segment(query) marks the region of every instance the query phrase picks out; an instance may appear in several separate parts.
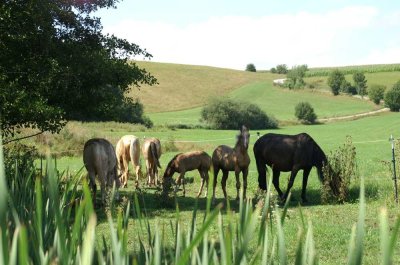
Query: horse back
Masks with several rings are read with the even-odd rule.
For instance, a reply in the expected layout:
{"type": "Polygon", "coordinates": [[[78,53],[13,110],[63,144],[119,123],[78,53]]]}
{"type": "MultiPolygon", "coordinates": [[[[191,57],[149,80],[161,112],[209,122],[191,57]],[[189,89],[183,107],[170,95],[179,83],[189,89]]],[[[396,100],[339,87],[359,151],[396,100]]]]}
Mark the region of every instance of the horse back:
{"type": "Polygon", "coordinates": [[[317,147],[320,149],[313,139],[308,134],[304,133],[293,135],[287,135],[270,133],[259,138],[254,145],[253,149],[255,157],[274,169],[281,171],[291,171],[294,165],[302,169],[306,167],[313,166],[315,165],[314,157],[315,157],[314,151],[317,147]]]}
{"type": "Polygon", "coordinates": [[[198,169],[205,169],[209,170],[209,169],[211,165],[211,158],[206,152],[202,151],[193,151],[191,152],[183,153],[177,156],[175,160],[177,160],[175,162],[180,172],[184,171],[188,171],[198,169]]]}
{"type": "Polygon", "coordinates": [[[115,173],[117,164],[116,154],[114,148],[110,142],[105,139],[99,138],[94,138],[87,141],[84,146],[83,157],[84,164],[87,170],[95,172],[97,175],[101,172],[115,173]]]}

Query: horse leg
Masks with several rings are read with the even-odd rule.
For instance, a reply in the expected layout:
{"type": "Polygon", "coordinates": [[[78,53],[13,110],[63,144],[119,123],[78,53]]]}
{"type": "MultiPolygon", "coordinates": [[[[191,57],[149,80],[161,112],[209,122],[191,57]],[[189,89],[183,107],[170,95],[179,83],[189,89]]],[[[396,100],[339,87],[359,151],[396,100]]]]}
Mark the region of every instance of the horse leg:
{"type": "Polygon", "coordinates": [[[215,199],[215,191],[217,184],[217,178],[220,168],[219,168],[216,166],[214,166],[214,170],[213,174],[214,172],[213,187],[213,191],[212,200],[214,203],[215,199]]]}
{"type": "Polygon", "coordinates": [[[149,187],[151,184],[151,169],[150,165],[149,160],[146,160],[146,164],[147,176],[148,179],[147,184],[149,187]]]}
{"type": "Polygon", "coordinates": [[[311,167],[307,168],[306,167],[303,171],[303,179],[302,188],[302,192],[301,196],[303,203],[307,203],[308,201],[306,197],[306,188],[308,179],[311,169],[311,167]]]}
{"type": "Polygon", "coordinates": [[[123,159],[124,172],[123,173],[124,178],[123,179],[123,184],[122,184],[126,189],[128,180],[129,172],[129,161],[125,159],[123,159]]]}
{"type": "Polygon", "coordinates": [[[266,173],[266,166],[264,162],[259,158],[256,157],[256,162],[258,174],[258,178],[259,188],[263,190],[267,190],[266,173]]]}
{"type": "MultiPolygon", "coordinates": [[[[183,197],[185,197],[185,181],[184,179],[185,171],[181,173],[179,177],[181,184],[182,182],[183,190],[183,197]]],[[[177,192],[177,189],[180,184],[177,184],[176,189],[177,192]]]]}
{"type": "Polygon", "coordinates": [[[273,170],[273,179],[272,181],[275,188],[278,193],[280,199],[284,198],[283,197],[283,193],[280,188],[279,185],[279,181],[280,171],[278,170],[273,170]]]}
{"type": "Polygon", "coordinates": [[[240,195],[239,197],[240,189],[240,181],[239,177],[240,173],[240,169],[238,168],[235,169],[236,185],[237,193],[236,200],[239,201],[240,195]]]}
{"type": "Polygon", "coordinates": [[[248,170],[248,168],[246,168],[242,170],[243,178],[243,199],[246,199],[247,182],[248,170]]]}
{"type": "Polygon", "coordinates": [[[226,184],[229,172],[228,170],[223,170],[223,174],[221,182],[222,189],[224,194],[225,199],[227,199],[226,184]]]}
{"type": "Polygon", "coordinates": [[[101,197],[102,205],[105,205],[106,199],[106,183],[108,175],[107,173],[109,172],[105,171],[102,171],[99,175],[101,191],[101,197]]]}
{"type": "Polygon", "coordinates": [[[208,169],[205,169],[203,173],[203,179],[205,180],[206,184],[205,198],[206,198],[208,194],[209,180],[208,169]]]}
{"type": "Polygon", "coordinates": [[[201,169],[198,170],[201,178],[201,185],[197,195],[197,198],[200,197],[201,194],[203,189],[204,185],[205,178],[203,173],[201,169]]]}
{"type": "Polygon", "coordinates": [[[93,202],[95,208],[96,200],[96,193],[97,189],[95,179],[95,172],[91,171],[89,171],[89,183],[90,189],[92,190],[93,202]]]}
{"type": "Polygon", "coordinates": [[[299,170],[299,168],[295,167],[292,168],[292,169],[290,178],[288,184],[287,189],[283,198],[283,201],[286,201],[287,198],[291,188],[292,188],[294,181],[295,178],[299,170]]]}
{"type": "Polygon", "coordinates": [[[136,179],[136,187],[140,186],[139,185],[139,176],[141,173],[140,165],[138,165],[135,167],[136,179]]]}

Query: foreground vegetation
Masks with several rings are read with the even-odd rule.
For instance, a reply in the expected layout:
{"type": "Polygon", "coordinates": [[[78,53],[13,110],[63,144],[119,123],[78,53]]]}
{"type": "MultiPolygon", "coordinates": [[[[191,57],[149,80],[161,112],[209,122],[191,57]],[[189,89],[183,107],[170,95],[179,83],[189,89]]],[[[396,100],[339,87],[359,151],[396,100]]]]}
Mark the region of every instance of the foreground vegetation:
{"type": "MultiPolygon", "coordinates": [[[[0,191],[1,263],[6,264],[89,264],[93,263],[106,264],[252,264],[319,264],[320,256],[314,236],[319,230],[314,228],[316,222],[300,208],[296,210],[298,217],[293,221],[293,212],[287,203],[282,210],[271,201],[270,191],[260,197],[259,203],[254,210],[250,201],[242,201],[232,209],[228,201],[223,210],[223,204],[211,206],[210,195],[206,200],[205,210],[198,210],[203,206],[197,201],[192,204],[191,219],[181,215],[178,204],[167,225],[151,222],[146,208],[142,211],[140,201],[143,197],[135,193],[122,203],[111,202],[110,206],[95,215],[89,190],[85,180],[80,190],[80,177],[64,178],[56,173],[50,166],[43,177],[35,175],[35,171],[15,171],[15,178],[6,179],[4,174],[2,156],[0,151],[0,191]],[[297,221],[295,241],[292,234],[287,235],[286,224],[297,221]],[[104,226],[97,225],[98,219],[104,219],[104,226]],[[107,233],[101,231],[106,225],[107,233]]],[[[351,237],[347,238],[345,244],[349,246],[346,256],[347,264],[361,264],[368,259],[369,249],[363,245],[370,233],[367,226],[364,184],[361,181],[360,192],[359,211],[355,216],[351,237]]],[[[398,261],[394,251],[397,245],[396,241],[400,226],[400,215],[396,219],[390,236],[389,227],[393,225],[389,219],[387,209],[382,209],[379,214],[380,222],[380,254],[374,257],[373,264],[391,264],[398,261]]],[[[334,264],[341,263],[336,258],[334,264]]]]}

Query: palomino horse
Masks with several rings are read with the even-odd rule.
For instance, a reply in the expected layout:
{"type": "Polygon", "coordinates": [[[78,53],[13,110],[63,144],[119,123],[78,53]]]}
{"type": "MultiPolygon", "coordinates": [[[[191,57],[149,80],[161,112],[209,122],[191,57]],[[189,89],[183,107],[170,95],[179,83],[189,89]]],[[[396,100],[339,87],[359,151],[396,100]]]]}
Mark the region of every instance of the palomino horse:
{"type": "Polygon", "coordinates": [[[159,162],[159,159],[161,155],[161,145],[159,139],[155,138],[146,138],[144,141],[142,148],[142,153],[144,158],[146,162],[147,173],[148,179],[148,185],[158,185],[158,168],[162,168],[159,162]]]}
{"type": "Polygon", "coordinates": [[[256,161],[258,173],[258,178],[259,188],[263,190],[267,190],[266,177],[266,165],[271,166],[273,173],[273,183],[282,201],[285,201],[293,184],[296,175],[299,170],[303,170],[303,175],[302,192],[301,197],[303,202],[307,202],[306,195],[306,189],[309,173],[314,165],[317,169],[318,175],[320,180],[323,181],[323,174],[322,169],[323,165],[327,165],[327,159],[325,154],[312,137],[305,133],[294,135],[285,135],[268,133],[262,136],[255,143],[253,149],[256,161]],[[281,171],[286,172],[291,171],[291,173],[286,192],[283,194],[279,187],[279,177],[281,171]]]}
{"type": "Polygon", "coordinates": [[[94,202],[96,197],[96,189],[95,176],[97,175],[101,185],[102,203],[105,203],[105,192],[106,186],[112,187],[115,182],[116,188],[119,188],[121,184],[119,178],[117,174],[117,161],[114,148],[110,142],[105,139],[98,138],[94,138],[87,141],[84,146],[83,157],[83,161],[89,175],[89,183],[93,193],[94,202]]]}
{"type": "Polygon", "coordinates": [[[178,178],[176,184],[175,192],[176,192],[181,182],[183,185],[183,196],[185,196],[185,185],[184,176],[187,171],[198,170],[201,178],[201,186],[197,195],[198,198],[201,194],[204,186],[205,181],[207,186],[205,196],[207,196],[208,183],[209,177],[208,172],[210,168],[211,164],[211,158],[206,152],[202,151],[193,151],[191,152],[177,154],[175,157],[174,156],[168,164],[166,169],[164,173],[163,180],[166,180],[166,178],[171,178],[175,172],[181,173],[178,178]]]}
{"type": "Polygon", "coordinates": [[[248,168],[250,163],[250,159],[247,151],[248,149],[250,135],[248,129],[243,125],[237,138],[236,144],[234,148],[224,145],[219,145],[214,151],[212,156],[212,160],[214,171],[213,194],[213,201],[215,198],[215,190],[217,182],[217,177],[220,169],[223,173],[221,184],[225,199],[227,198],[226,187],[226,182],[228,177],[229,171],[235,171],[237,195],[236,199],[239,199],[240,182],[239,177],[240,172],[242,172],[243,178],[243,198],[246,198],[247,178],[248,172],[248,168]]]}
{"type": "Polygon", "coordinates": [[[140,163],[140,147],[139,138],[135,136],[131,135],[125,135],[117,142],[116,149],[116,155],[120,172],[122,174],[121,178],[123,187],[127,187],[128,178],[129,172],[129,161],[131,161],[134,170],[136,174],[136,185],[138,187],[139,179],[142,175],[140,163]]]}

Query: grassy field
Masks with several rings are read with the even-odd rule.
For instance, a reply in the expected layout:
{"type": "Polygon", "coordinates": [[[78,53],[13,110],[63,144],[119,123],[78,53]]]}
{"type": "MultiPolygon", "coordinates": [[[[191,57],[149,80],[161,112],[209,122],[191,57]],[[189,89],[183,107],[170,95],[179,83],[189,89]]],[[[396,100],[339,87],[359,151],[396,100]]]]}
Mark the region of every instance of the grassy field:
{"type": "MultiPolygon", "coordinates": [[[[269,114],[282,121],[295,121],[294,112],[294,106],[300,101],[306,101],[310,102],[319,118],[333,117],[370,111],[383,106],[376,106],[369,101],[357,99],[347,96],[332,97],[326,81],[328,76],[316,76],[304,78],[308,87],[312,86],[314,88],[292,91],[272,86],[272,80],[285,77],[284,75],[274,74],[267,72],[260,72],[254,73],[228,69],[199,66],[146,62],[137,62],[139,66],[145,67],[158,78],[159,84],[153,87],[143,87],[139,90],[134,88],[129,95],[140,99],[144,106],[147,114],[156,125],[167,124],[199,125],[201,107],[211,98],[224,96],[236,99],[246,100],[256,104],[269,114]]],[[[399,71],[389,71],[385,72],[368,70],[372,73],[366,73],[367,84],[382,84],[389,88],[400,79],[399,71]]],[[[352,74],[347,74],[346,79],[352,82],[352,74]]],[[[322,69],[310,69],[310,72],[318,71],[322,69]]],[[[344,67],[350,71],[355,67],[344,67]]]]}
{"type": "MultiPolygon", "coordinates": [[[[357,152],[358,176],[365,178],[367,207],[365,249],[365,264],[377,264],[379,257],[379,237],[378,214],[382,206],[388,208],[391,224],[399,211],[393,200],[393,188],[390,171],[381,161],[391,161],[391,151],[388,139],[391,133],[397,138],[400,126],[400,113],[387,113],[381,115],[350,121],[346,121],[310,126],[301,125],[284,127],[273,131],[277,133],[292,134],[303,132],[307,132],[314,138],[327,154],[331,151],[338,148],[344,142],[347,135],[351,135],[357,152]]],[[[310,203],[302,206],[302,213],[313,223],[315,242],[321,264],[345,264],[352,225],[356,222],[358,210],[359,179],[354,179],[351,188],[351,199],[349,203],[334,205],[322,205],[320,195],[320,185],[314,169],[309,177],[308,194],[310,203]]],[[[115,143],[119,136],[130,133],[142,137],[154,136],[160,138],[163,146],[169,145],[173,140],[176,147],[181,150],[190,150],[201,149],[211,153],[216,146],[222,144],[234,146],[236,131],[220,131],[199,129],[185,130],[175,130],[163,129],[139,131],[129,131],[123,126],[119,127],[115,124],[87,124],[86,129],[89,134],[93,131],[99,137],[105,137],[115,143]]],[[[167,230],[170,220],[175,214],[173,208],[167,207],[158,198],[155,194],[155,189],[143,189],[139,196],[152,225],[167,230]]],[[[285,223],[284,231],[290,259],[294,258],[298,230],[301,222],[300,212],[298,206],[301,188],[301,172],[292,190],[294,199],[291,203],[288,214],[289,218],[285,223]]],[[[186,177],[195,180],[193,184],[188,184],[185,199],[179,191],[177,199],[182,219],[190,219],[200,179],[197,172],[189,172],[186,177]]],[[[250,171],[248,179],[248,196],[253,197],[257,189],[257,176],[252,149],[252,145],[256,139],[255,131],[251,131],[251,144],[249,151],[251,158],[250,171]]],[[[57,159],[58,170],[68,169],[74,171],[83,167],[81,156],[57,159]]],[[[97,234],[106,236],[110,233],[107,220],[102,209],[97,209],[98,225],[97,234]]],[[[135,239],[138,230],[133,219],[129,222],[128,245],[130,249],[136,246],[135,239]]],[[[164,152],[161,158],[162,172],[168,162],[178,151],[164,152]]],[[[121,194],[128,200],[132,200],[134,191],[132,179],[127,189],[122,189],[121,194]]],[[[232,198],[235,196],[234,177],[231,172],[228,182],[228,193],[232,198]]],[[[280,178],[281,186],[286,187],[288,173],[283,173],[280,178]]],[[[218,184],[216,195],[219,202],[223,202],[221,189],[218,184]]],[[[205,208],[205,199],[199,199],[200,215],[205,208]]],[[[232,208],[237,212],[238,206],[235,201],[231,200],[232,208]]],[[[166,239],[173,244],[173,236],[166,234],[166,239]]],[[[395,261],[400,263],[400,254],[396,252],[395,261]]],[[[210,237],[217,230],[216,225],[210,231],[210,237]]],[[[261,134],[269,132],[261,130],[261,134]]]]}
{"type": "MultiPolygon", "coordinates": [[[[247,100],[258,105],[268,113],[283,121],[294,121],[294,105],[300,101],[309,101],[314,107],[319,118],[339,116],[368,111],[377,108],[368,101],[345,96],[334,97],[326,92],[324,77],[311,77],[305,80],[319,85],[313,90],[307,89],[299,91],[292,91],[272,86],[272,80],[280,76],[267,73],[250,73],[217,68],[163,64],[140,63],[159,78],[160,85],[154,88],[143,88],[139,91],[140,97],[156,126],[151,129],[136,125],[115,123],[91,123],[69,122],[58,136],[44,134],[25,142],[39,144],[46,143],[51,146],[51,151],[59,156],[56,162],[58,171],[86,175],[81,155],[84,142],[93,137],[100,137],[108,139],[115,145],[120,137],[127,134],[133,134],[139,137],[158,137],[163,147],[163,153],[161,157],[161,175],[170,159],[178,152],[197,150],[206,150],[210,155],[217,146],[222,144],[234,146],[237,130],[173,129],[161,124],[199,124],[201,106],[207,99],[201,93],[247,100]],[[66,156],[69,152],[76,156],[66,156]],[[182,96],[177,98],[174,92],[182,96]]],[[[307,190],[309,203],[300,206],[300,197],[302,177],[300,171],[292,188],[293,198],[289,205],[287,216],[283,229],[288,256],[288,263],[293,265],[298,239],[298,233],[303,221],[302,216],[312,223],[315,243],[319,264],[345,264],[353,225],[357,222],[359,206],[358,202],[361,178],[365,179],[366,209],[364,249],[364,264],[376,264],[380,262],[379,214],[383,206],[388,209],[390,228],[393,228],[395,218],[399,215],[399,207],[394,203],[391,173],[388,164],[391,159],[391,148],[388,138],[392,134],[399,139],[400,113],[385,113],[360,119],[333,122],[324,124],[287,126],[283,125],[278,129],[260,131],[261,135],[270,132],[286,134],[295,134],[303,132],[310,134],[327,154],[336,149],[344,143],[347,136],[351,136],[357,152],[357,178],[352,180],[349,201],[343,204],[323,204],[321,200],[321,186],[314,168],[311,173],[307,190]]],[[[198,218],[202,220],[206,210],[206,198],[201,198],[197,201],[195,197],[199,187],[200,179],[198,172],[189,172],[186,176],[189,182],[186,186],[186,198],[179,190],[175,199],[177,204],[161,200],[158,191],[144,186],[145,179],[141,179],[141,191],[136,191],[131,177],[128,187],[120,190],[122,197],[117,207],[123,209],[129,200],[133,206],[134,195],[137,195],[141,206],[149,220],[152,231],[160,231],[168,249],[175,245],[175,236],[171,233],[172,221],[177,215],[176,207],[179,208],[179,217],[186,232],[193,214],[194,205],[198,203],[198,218]]],[[[138,235],[144,236],[147,232],[139,226],[137,217],[131,208],[129,215],[126,232],[127,251],[131,252],[139,248],[138,235]]],[[[102,246],[102,236],[108,242],[112,241],[108,217],[104,208],[97,208],[96,245],[102,246]]],[[[249,152],[251,161],[248,179],[248,197],[252,198],[256,195],[258,186],[256,169],[252,149],[257,137],[256,132],[251,130],[249,152]]],[[[385,82],[394,83],[399,79],[395,72],[367,74],[368,82],[375,83],[385,82]]],[[[218,242],[218,223],[214,222],[208,230],[208,236],[211,242],[218,242]]],[[[218,183],[216,192],[217,202],[225,203],[221,213],[223,218],[227,217],[227,206],[218,183]]],[[[234,198],[236,193],[234,176],[231,172],[227,184],[229,197],[234,198]]],[[[229,199],[234,220],[238,220],[239,204],[233,199],[229,199]]],[[[281,173],[280,186],[286,188],[289,173],[281,173]]],[[[255,252],[258,242],[253,238],[249,243],[250,252],[255,252]]],[[[394,252],[394,264],[400,264],[400,253],[394,252]]],[[[276,192],[272,188],[273,202],[276,203],[276,192]]],[[[261,224],[257,220],[257,230],[261,224]]],[[[100,201],[100,193],[96,199],[100,201]]]]}
{"type": "Polygon", "coordinates": [[[228,69],[200,66],[185,65],[161,63],[145,62],[136,62],[139,66],[143,67],[155,76],[158,80],[159,84],[152,87],[144,86],[139,89],[133,88],[128,96],[139,98],[144,105],[147,113],[161,112],[187,109],[204,105],[207,100],[212,97],[225,95],[237,88],[247,84],[262,81],[272,82],[273,79],[279,78],[280,75],[257,73],[228,69]]]}

